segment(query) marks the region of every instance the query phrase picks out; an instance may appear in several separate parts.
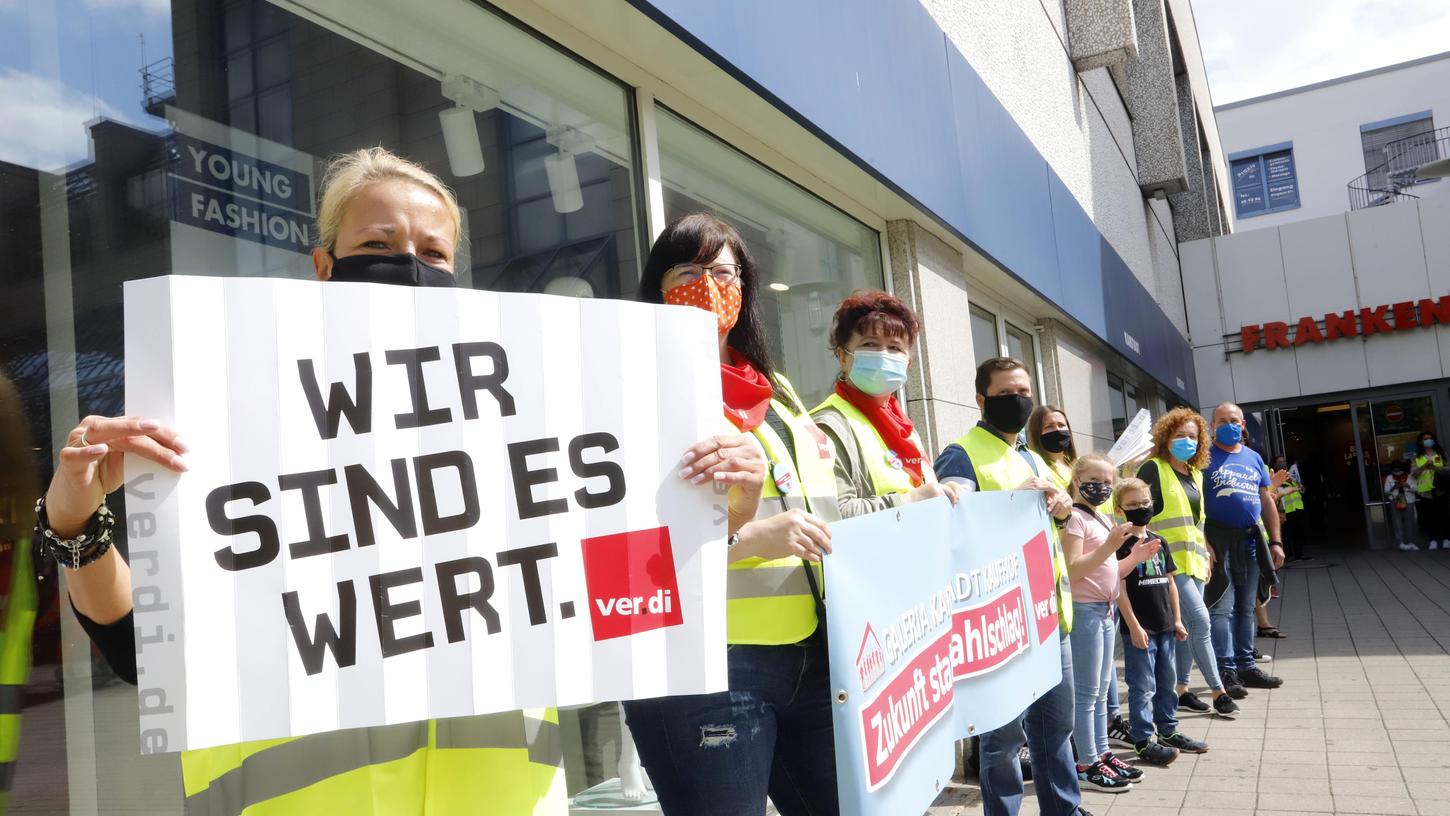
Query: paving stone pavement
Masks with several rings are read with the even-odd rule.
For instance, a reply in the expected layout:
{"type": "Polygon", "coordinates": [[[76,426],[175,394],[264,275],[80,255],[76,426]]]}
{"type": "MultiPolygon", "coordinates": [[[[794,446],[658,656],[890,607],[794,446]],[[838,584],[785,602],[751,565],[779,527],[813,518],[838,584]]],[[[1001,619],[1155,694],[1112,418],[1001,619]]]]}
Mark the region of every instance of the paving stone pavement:
{"type": "MultiPolygon", "coordinates": [[[[1263,668],[1286,680],[1281,690],[1251,691],[1235,721],[1185,714],[1181,730],[1210,744],[1208,754],[1182,756],[1168,769],[1151,768],[1133,790],[1119,794],[1084,792],[1084,806],[1095,816],[1287,816],[1291,814],[1350,814],[1450,816],[1450,583],[1450,552],[1369,551],[1323,554],[1283,570],[1283,598],[1270,606],[1271,620],[1290,637],[1280,640],[1258,639],[1258,649],[1274,658],[1263,668]]],[[[929,811],[930,816],[968,816],[982,813],[979,787],[973,780],[953,784],[929,811]]],[[[1030,788],[1021,816],[1037,816],[1038,810],[1030,788]]]]}

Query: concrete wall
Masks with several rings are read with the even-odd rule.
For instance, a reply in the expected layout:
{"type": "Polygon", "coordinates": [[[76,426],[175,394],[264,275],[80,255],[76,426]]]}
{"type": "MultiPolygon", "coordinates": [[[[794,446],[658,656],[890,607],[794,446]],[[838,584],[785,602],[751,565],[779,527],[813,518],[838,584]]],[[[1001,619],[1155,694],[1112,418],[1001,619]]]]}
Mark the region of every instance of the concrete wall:
{"type": "MultiPolygon", "coordinates": [[[[1100,68],[1078,74],[1064,45],[1069,40],[1062,0],[1040,3],[1015,0],[923,0],[923,5],[1036,147],[1144,287],[1158,299],[1166,283],[1178,290],[1173,220],[1165,207],[1157,219],[1139,187],[1132,121],[1108,69],[1100,68]]],[[[1186,332],[1179,294],[1174,294],[1159,303],[1181,332],[1186,332]]]]}
{"type": "MultiPolygon", "coordinates": [[[[1285,142],[1292,142],[1299,184],[1300,208],[1238,220],[1230,198],[1227,208],[1235,230],[1260,229],[1346,211],[1350,207],[1345,185],[1366,172],[1359,126],[1430,109],[1436,127],[1450,126],[1450,53],[1402,68],[1368,73],[1342,81],[1331,81],[1306,88],[1220,106],[1215,111],[1224,155],[1285,142]]],[[[1441,196],[1450,184],[1443,181],[1413,188],[1410,192],[1427,197],[1441,196]]]]}
{"type": "Polygon", "coordinates": [[[1450,295],[1450,196],[1432,200],[1394,204],[1187,243],[1181,246],[1199,399],[1205,407],[1226,400],[1250,403],[1436,380],[1450,375],[1450,327],[1443,325],[1300,346],[1240,353],[1238,335],[1241,326],[1278,320],[1293,324],[1298,318],[1450,295]]]}

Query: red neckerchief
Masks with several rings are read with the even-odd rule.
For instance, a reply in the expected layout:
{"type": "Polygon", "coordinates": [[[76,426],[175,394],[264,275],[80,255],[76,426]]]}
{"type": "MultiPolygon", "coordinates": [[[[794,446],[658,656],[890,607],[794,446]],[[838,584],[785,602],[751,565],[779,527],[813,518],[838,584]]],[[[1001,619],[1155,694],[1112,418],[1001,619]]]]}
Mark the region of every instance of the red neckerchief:
{"type": "Polygon", "coordinates": [[[924,481],[922,465],[922,453],[910,437],[913,430],[913,424],[902,410],[895,396],[891,396],[884,404],[865,394],[847,381],[837,380],[835,392],[864,415],[875,429],[889,449],[895,453],[914,486],[920,486],[924,481]]]}
{"type": "Polygon", "coordinates": [[[752,431],[764,421],[773,392],[770,382],[734,349],[729,349],[730,363],[720,363],[724,414],[742,433],[752,431]]]}

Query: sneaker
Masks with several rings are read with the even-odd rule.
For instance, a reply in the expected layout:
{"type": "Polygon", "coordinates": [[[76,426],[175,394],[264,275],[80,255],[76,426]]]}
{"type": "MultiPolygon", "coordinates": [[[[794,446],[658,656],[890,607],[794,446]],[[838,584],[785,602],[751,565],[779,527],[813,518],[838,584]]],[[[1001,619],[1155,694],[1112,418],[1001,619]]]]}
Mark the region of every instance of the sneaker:
{"type": "Polygon", "coordinates": [[[1130,782],[1136,781],[1144,775],[1144,771],[1124,761],[1116,756],[1113,752],[1110,751],[1103,754],[1102,761],[1118,773],[1119,776],[1130,782]]]}
{"type": "Polygon", "coordinates": [[[1208,744],[1191,738],[1179,731],[1175,731],[1168,735],[1159,734],[1157,740],[1159,744],[1168,746],[1176,749],[1182,753],[1202,754],[1208,752],[1208,744]]]}
{"type": "Polygon", "coordinates": [[[1123,747],[1130,748],[1134,747],[1135,743],[1131,736],[1127,722],[1120,716],[1112,719],[1108,722],[1107,729],[1107,735],[1110,742],[1114,742],[1119,744],[1123,747]]]}
{"type": "Polygon", "coordinates": [[[1412,542],[1401,542],[1398,547],[1404,551],[1419,551],[1419,546],[1412,542]]]}
{"type": "Polygon", "coordinates": [[[1201,700],[1197,695],[1191,692],[1186,691],[1178,696],[1178,708],[1181,710],[1189,710],[1202,713],[1210,710],[1210,705],[1201,700]]]}
{"type": "Polygon", "coordinates": [[[1135,746],[1136,757],[1142,762],[1159,767],[1166,767],[1172,764],[1178,757],[1180,753],[1177,749],[1148,740],[1146,740],[1135,746]]]}
{"type": "Polygon", "coordinates": [[[1089,765],[1077,765],[1079,781],[1082,787],[1091,787],[1103,792],[1118,793],[1125,792],[1132,789],[1132,783],[1118,775],[1116,771],[1100,760],[1089,765]]]}
{"type": "Polygon", "coordinates": [[[1268,689],[1276,689],[1283,685],[1282,679],[1267,674],[1260,669],[1256,667],[1243,672],[1240,676],[1242,684],[1247,688],[1268,689]]]}
{"type": "Polygon", "coordinates": [[[1221,671],[1221,677],[1224,683],[1225,690],[1230,697],[1234,699],[1244,699],[1248,693],[1247,689],[1241,682],[1236,672],[1231,669],[1225,669],[1221,671]]]}
{"type": "Polygon", "coordinates": [[[1428,547],[1429,550],[1434,551],[1439,549],[1439,542],[1435,540],[1430,540],[1428,547]]]}
{"type": "Polygon", "coordinates": [[[1265,655],[1257,649],[1255,649],[1253,654],[1256,662],[1268,662],[1273,660],[1272,656],[1265,655]]]}
{"type": "Polygon", "coordinates": [[[1222,694],[1214,698],[1213,705],[1214,712],[1222,717],[1231,718],[1241,710],[1229,694],[1222,694]]]}

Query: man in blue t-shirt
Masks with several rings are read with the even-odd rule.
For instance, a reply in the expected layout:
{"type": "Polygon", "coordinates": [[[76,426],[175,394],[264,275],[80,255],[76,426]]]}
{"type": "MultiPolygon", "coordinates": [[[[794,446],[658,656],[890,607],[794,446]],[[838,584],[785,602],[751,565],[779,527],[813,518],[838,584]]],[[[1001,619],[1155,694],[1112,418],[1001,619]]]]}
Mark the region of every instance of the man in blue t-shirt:
{"type": "Polygon", "coordinates": [[[1210,608],[1212,638],[1220,672],[1229,693],[1241,697],[1246,688],[1278,688],[1283,680],[1269,675],[1257,667],[1254,656],[1255,612],[1260,575],[1272,575],[1285,561],[1280,536],[1280,521],[1275,505],[1276,488],[1288,475],[1285,471],[1272,475],[1259,454],[1243,444],[1246,425],[1241,407],[1225,402],[1214,409],[1211,425],[1215,438],[1204,480],[1208,541],[1213,557],[1213,569],[1203,597],[1210,608]]]}

